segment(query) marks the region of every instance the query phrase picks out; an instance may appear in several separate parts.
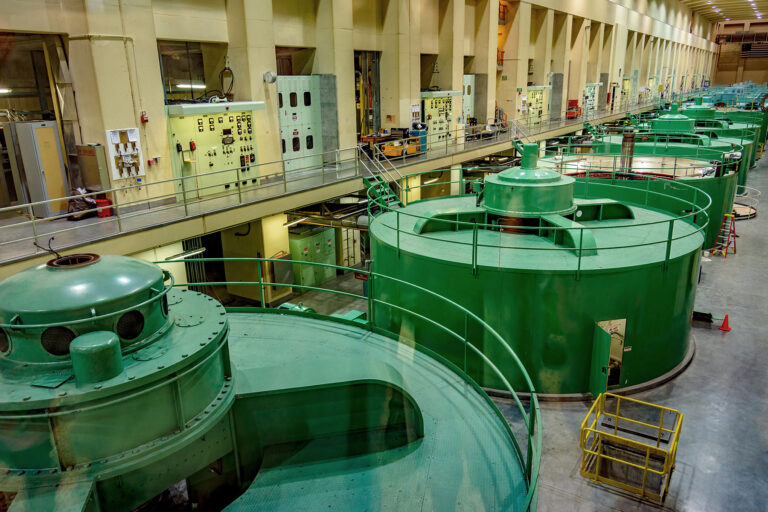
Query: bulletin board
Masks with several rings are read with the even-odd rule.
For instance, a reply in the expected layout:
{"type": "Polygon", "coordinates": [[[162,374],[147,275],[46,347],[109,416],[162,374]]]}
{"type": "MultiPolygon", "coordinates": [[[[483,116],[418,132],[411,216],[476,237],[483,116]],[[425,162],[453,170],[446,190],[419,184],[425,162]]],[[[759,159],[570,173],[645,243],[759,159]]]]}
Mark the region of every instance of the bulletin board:
{"type": "Polygon", "coordinates": [[[144,166],[140,144],[139,133],[138,128],[125,128],[127,129],[107,130],[107,146],[109,153],[109,163],[114,180],[125,179],[145,175],[144,166]]]}

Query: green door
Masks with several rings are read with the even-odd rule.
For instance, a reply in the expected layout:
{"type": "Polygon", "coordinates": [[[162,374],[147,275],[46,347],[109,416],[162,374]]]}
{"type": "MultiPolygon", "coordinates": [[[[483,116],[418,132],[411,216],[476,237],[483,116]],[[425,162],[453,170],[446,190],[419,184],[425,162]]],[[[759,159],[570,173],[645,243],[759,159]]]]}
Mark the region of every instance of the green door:
{"type": "Polygon", "coordinates": [[[608,368],[609,364],[611,341],[611,334],[604,329],[595,322],[594,330],[589,389],[592,394],[596,398],[607,389],[608,368]]]}

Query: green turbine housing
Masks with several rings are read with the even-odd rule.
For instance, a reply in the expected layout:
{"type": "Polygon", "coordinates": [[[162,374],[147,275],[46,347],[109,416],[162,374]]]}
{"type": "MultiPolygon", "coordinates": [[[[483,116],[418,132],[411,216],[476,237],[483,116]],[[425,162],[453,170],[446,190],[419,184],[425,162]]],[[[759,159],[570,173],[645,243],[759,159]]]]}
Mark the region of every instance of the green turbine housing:
{"type": "MultiPolygon", "coordinates": [[[[191,501],[204,510],[288,511],[345,507],[350,510],[382,510],[395,501],[406,510],[424,506],[445,511],[460,502],[469,510],[535,510],[536,491],[531,478],[538,466],[538,447],[527,464],[508,424],[488,396],[439,354],[425,352],[413,337],[407,345],[399,343],[401,329],[385,330],[375,323],[323,317],[310,312],[251,309],[229,312],[208,295],[172,287],[172,276],[155,265],[123,256],[68,255],[24,271],[0,283],[0,500],[12,499],[10,511],[73,510],[90,512],[133,510],[183,479],[191,501]],[[462,485],[474,479],[494,486],[462,485]],[[369,499],[373,482],[377,501],[369,499]]],[[[435,328],[423,335],[437,338],[444,332],[435,328]]]]}
{"type": "MultiPolygon", "coordinates": [[[[628,388],[668,375],[682,368],[692,352],[689,335],[703,236],[700,225],[707,221],[701,209],[690,215],[683,213],[692,208],[685,196],[696,193],[691,187],[664,180],[664,192],[648,191],[600,179],[563,179],[564,189],[573,185],[572,209],[562,208],[563,214],[537,213],[552,210],[551,204],[539,209],[534,203],[516,219],[500,214],[496,192],[481,205],[475,196],[455,196],[418,201],[377,215],[370,226],[372,256],[377,272],[417,285],[458,302],[481,317],[509,341],[540,393],[552,395],[598,393],[607,389],[606,367],[616,359],[622,360],[612,388],[628,388]],[[618,356],[605,340],[604,322],[625,322],[625,342],[618,356]]],[[[373,296],[419,312],[425,317],[451,327],[454,332],[478,336],[471,319],[450,317],[439,300],[420,299],[393,284],[374,282],[371,286],[373,296]]],[[[471,375],[483,386],[498,389],[502,384],[481,366],[481,357],[464,351],[462,345],[435,339],[428,348],[449,354],[456,365],[467,359],[471,375]]],[[[509,186],[507,204],[528,204],[530,191],[505,178],[519,176],[523,170],[513,167],[488,180],[487,187],[509,186]]],[[[506,351],[483,337],[482,354],[505,371],[514,374],[506,351]]],[[[398,316],[384,311],[376,313],[398,325],[398,316]]],[[[706,195],[699,193],[697,210],[709,204],[706,195]]],[[[551,176],[540,169],[538,175],[551,176]]]]}
{"type": "Polygon", "coordinates": [[[522,167],[489,176],[485,181],[484,193],[486,210],[497,215],[525,217],[533,217],[550,214],[565,214],[573,212],[576,208],[573,204],[573,179],[553,171],[537,168],[538,144],[526,144],[523,149],[522,167]]]}

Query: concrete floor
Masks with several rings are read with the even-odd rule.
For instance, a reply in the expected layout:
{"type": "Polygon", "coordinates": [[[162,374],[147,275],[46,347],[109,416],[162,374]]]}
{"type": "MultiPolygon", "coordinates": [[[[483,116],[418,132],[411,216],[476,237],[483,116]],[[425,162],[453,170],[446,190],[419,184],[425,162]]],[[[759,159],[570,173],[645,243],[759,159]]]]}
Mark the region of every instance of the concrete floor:
{"type": "MultiPolygon", "coordinates": [[[[545,402],[541,404],[544,432],[538,510],[545,512],[576,511],[643,511],[650,510],[701,511],[768,511],[768,439],[764,425],[768,423],[768,374],[765,370],[765,349],[768,336],[762,322],[768,309],[768,273],[764,265],[764,256],[768,250],[768,212],[756,218],[737,222],[738,253],[727,258],[704,258],[701,282],[697,291],[696,310],[713,314],[719,320],[712,328],[693,328],[696,350],[693,361],[681,375],[660,387],[631,396],[639,399],[681,410],[684,418],[676,465],[667,499],[661,508],[612,487],[592,483],[579,475],[579,427],[592,402],[545,402]],[[732,331],[726,333],[718,329],[720,317],[729,314],[732,331]]],[[[366,310],[366,301],[318,292],[309,292],[290,300],[311,307],[321,314],[343,313],[352,309],[366,310]]],[[[768,161],[767,157],[758,162],[749,179],[749,185],[768,192],[768,161]]],[[[362,294],[362,283],[349,273],[328,283],[324,287],[362,294]]],[[[517,433],[521,431],[517,415],[508,400],[495,399],[517,433]]]]}
{"type": "MultiPolygon", "coordinates": [[[[768,249],[768,212],[757,218],[736,223],[738,253],[725,259],[718,256],[703,262],[703,272],[696,300],[696,311],[711,312],[716,318],[728,313],[732,330],[726,333],[716,328],[693,328],[697,351],[691,364],[679,377],[655,389],[632,396],[639,399],[682,410],[684,418],[675,471],[672,476],[669,494],[662,508],[648,504],[608,486],[593,484],[579,475],[579,427],[592,402],[542,403],[544,451],[541,466],[538,511],[634,511],[655,510],[696,511],[767,511],[768,506],[768,373],[765,369],[767,333],[764,322],[768,308],[768,273],[765,266],[765,255],[768,249]]],[[[761,159],[750,175],[748,185],[768,193],[768,157],[761,159]]],[[[505,412],[509,405],[499,401],[505,412]]]]}

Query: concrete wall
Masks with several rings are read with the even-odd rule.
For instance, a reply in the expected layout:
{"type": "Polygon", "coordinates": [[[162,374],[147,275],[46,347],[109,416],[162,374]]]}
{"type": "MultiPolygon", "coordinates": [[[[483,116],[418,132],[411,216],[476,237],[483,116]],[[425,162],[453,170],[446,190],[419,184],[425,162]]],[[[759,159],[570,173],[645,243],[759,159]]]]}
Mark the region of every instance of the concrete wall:
{"type": "MultiPolygon", "coordinates": [[[[768,82],[768,58],[741,58],[742,42],[725,42],[720,45],[719,54],[717,54],[715,72],[713,78],[713,84],[723,85],[736,82],[749,81],[760,83],[768,82]]],[[[714,35],[729,34],[733,35],[738,32],[747,32],[744,37],[748,38],[750,33],[754,33],[764,37],[768,29],[768,22],[758,21],[743,20],[717,23],[714,35]]]]}
{"type": "MultiPolygon", "coordinates": [[[[444,89],[461,89],[461,74],[469,72],[487,76],[478,111],[491,120],[498,105],[515,118],[520,99],[528,83],[547,85],[551,71],[564,75],[558,103],[564,111],[568,98],[582,100],[583,83],[597,81],[606,73],[612,83],[639,70],[640,85],[651,76],[671,75],[680,66],[686,70],[675,72],[675,90],[682,74],[709,73],[714,50],[711,25],[676,0],[537,0],[533,2],[509,2],[505,0],[65,0],[4,0],[0,6],[0,31],[61,34],[67,51],[80,121],[82,142],[106,143],[105,129],[139,127],[145,159],[157,157],[157,164],[147,168],[146,184],[172,178],[162,84],[156,44],[157,39],[226,44],[228,60],[236,75],[234,100],[263,100],[268,108],[257,113],[255,121],[259,158],[262,163],[281,159],[275,85],[262,82],[263,72],[276,70],[275,46],[314,48],[307,70],[337,76],[338,136],[340,148],[356,144],[353,61],[354,50],[381,51],[381,116],[385,128],[408,125],[411,105],[419,103],[423,54],[437,54],[437,71],[430,80],[444,89]],[[499,3],[508,9],[509,19],[504,26],[498,23],[499,3]],[[497,67],[497,48],[505,50],[504,61],[497,67]],[[138,119],[143,111],[149,115],[149,122],[143,125],[138,119]],[[533,74],[529,76],[529,61],[534,62],[533,74]]],[[[133,191],[121,200],[172,193],[171,185],[133,191]]],[[[742,76],[758,78],[758,71],[746,67],[742,76]]],[[[113,186],[132,184],[119,179],[113,186]]]]}

